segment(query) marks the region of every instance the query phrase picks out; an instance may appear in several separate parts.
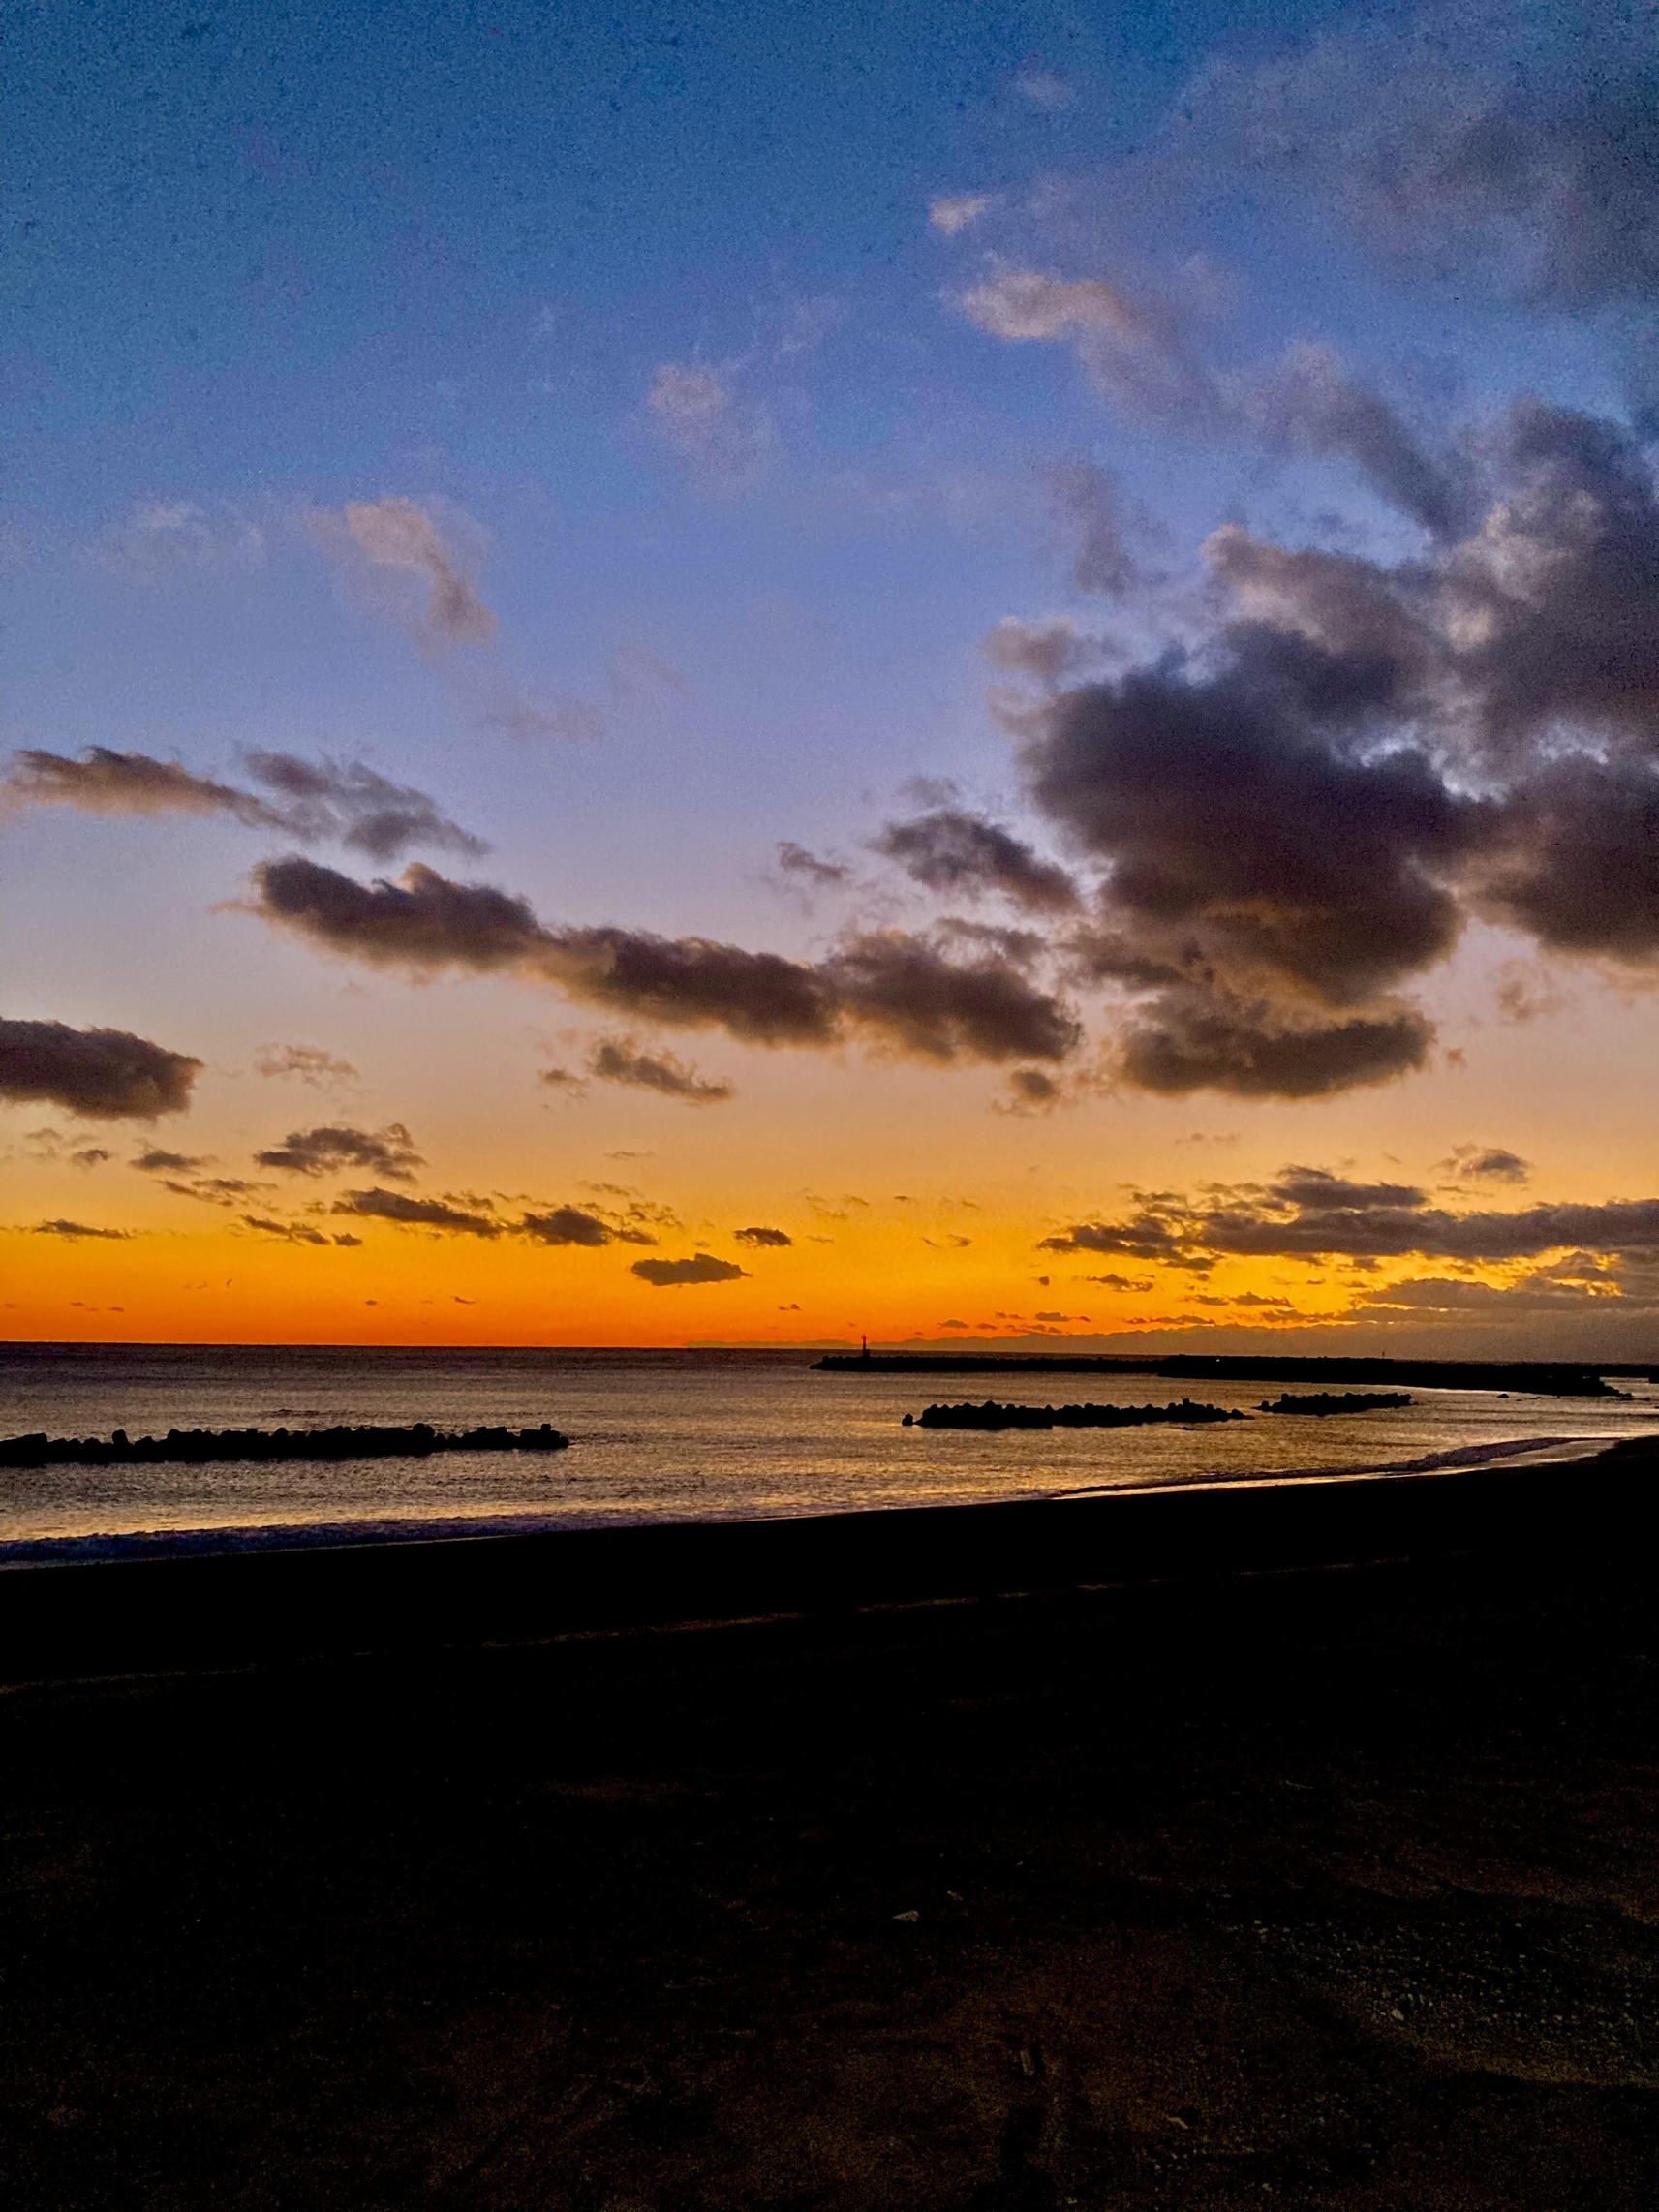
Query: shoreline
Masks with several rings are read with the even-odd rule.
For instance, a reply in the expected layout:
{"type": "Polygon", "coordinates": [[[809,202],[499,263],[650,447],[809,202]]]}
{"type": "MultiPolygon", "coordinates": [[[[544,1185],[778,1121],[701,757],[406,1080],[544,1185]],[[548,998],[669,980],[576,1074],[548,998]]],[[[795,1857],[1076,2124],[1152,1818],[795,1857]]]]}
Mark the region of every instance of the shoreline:
{"type": "Polygon", "coordinates": [[[403,1541],[246,1547],[23,1564],[5,1574],[0,1624],[0,1680],[221,1664],[351,1648],[422,1649],[458,1642],[533,1640],[582,1631],[814,1613],[860,1607],[1311,1569],[1387,1558],[1490,1557],[1635,1537],[1645,1522],[1659,1442],[1613,1445],[1593,1457],[1308,1475],[1245,1482],[1078,1491],[970,1505],[899,1506],[848,1513],[604,1525],[474,1536],[425,1533],[403,1541]]]}
{"type": "MultiPolygon", "coordinates": [[[[910,1511],[961,1512],[963,1505],[874,1505],[829,1516],[801,1511],[753,1514],[739,1511],[649,1515],[621,1512],[527,1511],[490,1516],[357,1518],[335,1521],[204,1523],[171,1529],[91,1530],[57,1536],[0,1539],[0,1575],[54,1566],[286,1550],[348,1549],[414,1543],[481,1542],[497,1537],[585,1532],[589,1530],[742,1524],[910,1511]]],[[[1603,1435],[1515,1439],[1456,1447],[1413,1459],[1366,1465],[1218,1472],[1202,1480],[1073,1484],[1046,1491],[1021,1491],[1017,1498],[977,1500],[974,1505],[1057,1503],[1087,1498],[1204,1492],[1214,1489],[1383,1480],[1490,1464],[1571,1464],[1611,1446],[1603,1435]]]]}

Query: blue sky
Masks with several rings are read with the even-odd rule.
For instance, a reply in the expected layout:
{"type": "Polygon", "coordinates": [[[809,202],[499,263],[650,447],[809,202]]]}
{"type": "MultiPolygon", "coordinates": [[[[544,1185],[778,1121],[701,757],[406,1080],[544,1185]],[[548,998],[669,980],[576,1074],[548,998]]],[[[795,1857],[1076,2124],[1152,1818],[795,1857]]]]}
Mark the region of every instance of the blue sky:
{"type": "MultiPolygon", "coordinates": [[[[410,1059],[441,1000],[531,1052],[598,1051],[593,1016],[700,1033],[775,1074],[776,1040],[703,1005],[530,995],[447,949],[421,990],[334,937],[298,940],[251,877],[298,818],[251,794],[252,759],[364,765],[490,848],[306,845],[358,883],[414,859],[529,902],[541,927],[603,925],[830,965],[874,932],[1049,996],[1077,1033],[1056,1093],[994,1091],[1023,1044],[917,1045],[910,1011],[841,1011],[824,1030],[856,1124],[888,1130],[931,1053],[940,1152],[1001,1175],[1040,1102],[1054,1208],[1084,1207],[1090,1160],[1161,1187],[1194,1110],[1244,1118],[1258,1183],[1291,1158],[1344,1158],[1427,1111],[1429,1153],[1490,1138],[1516,1064],[1494,992],[1533,1007],[1593,1038],[1610,1098],[1646,1079],[1646,879],[1615,915],[1566,913],[1562,853],[1609,849],[1612,783],[1563,798],[1559,755],[1637,777],[1617,805],[1645,805],[1645,668],[1597,693],[1580,613],[1560,610],[1562,722],[1481,752],[1470,733],[1500,692],[1468,595],[1515,583],[1554,559],[1569,475],[1609,529],[1652,427],[1651,19],[1620,8],[915,7],[7,7],[11,449],[0,526],[8,618],[8,747],[72,766],[14,772],[6,837],[14,1017],[184,1037],[232,1101],[260,1039],[365,1023],[398,1069],[378,1110],[413,1121],[410,1059]],[[1352,930],[1421,946],[1337,968],[1243,940],[1241,916],[1305,898],[1311,848],[1227,907],[1189,876],[1257,834],[1244,800],[1216,846],[1203,784],[1158,848],[1197,934],[1175,949],[1131,850],[1133,797],[1056,796],[1068,717],[1244,698],[1262,635],[1332,642],[1338,575],[1387,630],[1426,625],[1378,722],[1311,736],[1287,696],[1264,746],[1307,746],[1357,792],[1382,890],[1353,893],[1352,930]],[[1220,1017],[1272,1055],[1317,1033],[1318,1075],[1156,1074],[1134,992],[1151,992],[1160,1050],[1220,1017]],[[1002,876],[967,819],[1076,875],[1072,904],[1002,876]],[[1431,760],[1442,816],[1394,820],[1390,753],[1431,760]],[[875,851],[895,822],[925,816],[955,858],[875,851]],[[199,784],[161,799],[131,762],[171,764],[199,784]],[[1581,413],[1629,446],[1583,460],[1581,413]],[[87,747],[128,759],[118,792],[87,747]]],[[[763,1142],[742,1102],[700,1117],[689,1178],[763,1142]]],[[[558,1139],[598,1146],[605,1108],[675,1112],[589,1086],[558,1139]]],[[[1628,533],[1579,583],[1641,596],[1644,555],[1628,533]]],[[[430,1112],[486,1152],[497,1106],[468,1124],[435,1068],[430,1112]]],[[[529,1087],[515,1106],[532,1154],[550,1101],[529,1087]]],[[[1174,790],[1205,743],[1201,716],[1170,755],[1174,790]]],[[[1556,1171],[1582,1196],[1585,1148],[1568,1144],[1556,1171]]],[[[1605,1173],[1634,1189],[1621,1137],[1605,1173]]]]}

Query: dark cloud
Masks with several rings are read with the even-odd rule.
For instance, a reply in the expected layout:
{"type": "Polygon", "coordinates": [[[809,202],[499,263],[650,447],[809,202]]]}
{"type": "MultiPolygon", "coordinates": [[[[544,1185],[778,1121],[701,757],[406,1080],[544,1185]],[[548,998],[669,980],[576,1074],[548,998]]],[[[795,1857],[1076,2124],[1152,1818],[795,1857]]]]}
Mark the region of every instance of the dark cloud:
{"type": "MultiPolygon", "coordinates": [[[[646,1223],[675,1225],[671,1211],[634,1200],[620,1210],[567,1205],[528,1210],[515,1219],[497,1217],[488,1201],[461,1193],[430,1200],[378,1186],[344,1192],[330,1210],[335,1214],[387,1221],[393,1225],[492,1239],[511,1234],[549,1247],[600,1248],[616,1243],[649,1247],[658,1241],[646,1223]]],[[[357,1242],[336,1237],[335,1242],[357,1242]]]]}
{"type": "Polygon", "coordinates": [[[334,1214],[379,1219],[401,1226],[417,1227],[492,1239],[503,1234],[504,1224],[480,1213],[462,1209],[439,1200],[416,1198],[405,1192],[374,1187],[363,1190],[348,1190],[336,1199],[331,1210],[334,1214]]]}
{"type": "Polygon", "coordinates": [[[818,968],[773,954],[758,953],[702,938],[673,939],[611,926],[544,933],[544,944],[532,965],[535,970],[577,999],[673,1026],[721,1027],[742,1041],[769,1045],[815,1045],[833,1041],[837,1012],[833,992],[818,968]]]}
{"type": "Polygon", "coordinates": [[[88,1225],[71,1220],[60,1218],[43,1221],[36,1225],[32,1233],[50,1236],[71,1241],[88,1240],[128,1241],[134,1233],[129,1231],[88,1225]]]}
{"type": "Polygon", "coordinates": [[[88,813],[127,816],[181,812],[204,816],[223,813],[250,827],[283,828],[284,816],[257,796],[189,771],[181,763],[161,761],[144,754],[92,746],[77,760],[44,750],[23,750],[14,754],[0,797],[13,805],[67,804],[88,813]]]}
{"type": "Polygon", "coordinates": [[[331,1239],[308,1224],[281,1220],[245,1214],[240,1217],[244,1226],[259,1233],[292,1242],[314,1246],[322,1246],[344,1242],[338,1238],[331,1239]]]}
{"type": "Polygon", "coordinates": [[[270,1191],[274,1186],[268,1183],[226,1177],[198,1177],[187,1183],[164,1178],[161,1186],[170,1193],[200,1202],[230,1208],[258,1194],[270,1191]]]}
{"type": "MultiPolygon", "coordinates": [[[[1187,1242],[1177,1225],[1165,1219],[1144,1214],[1117,1223],[1084,1222],[1039,1241],[1038,1249],[1069,1253],[1091,1252],[1107,1255],[1120,1254],[1147,1260],[1179,1260],[1187,1242]]],[[[1088,1277],[1091,1280],[1106,1281],[1108,1277],[1088,1277]]]]}
{"type": "Polygon", "coordinates": [[[1448,1159],[1439,1163],[1442,1169],[1457,1176],[1459,1180],[1478,1180],[1506,1184],[1524,1184],[1529,1179],[1531,1164],[1513,1152],[1503,1148],[1465,1145],[1456,1147],[1448,1159]]]}
{"type": "Polygon", "coordinates": [[[1114,1273],[1102,1275],[1082,1277],[1084,1281],[1099,1284],[1121,1293],[1145,1294],[1154,1288],[1154,1277],[1129,1277],[1114,1273]]]}
{"type": "Polygon", "coordinates": [[[113,1155],[106,1149],[94,1147],[88,1147],[75,1152],[70,1155],[72,1163],[78,1168],[88,1170],[108,1162],[113,1155]]]}
{"type": "Polygon", "coordinates": [[[1418,1186],[1390,1183],[1361,1183],[1321,1169],[1293,1165],[1285,1167],[1267,1188],[1263,1203],[1275,1211],[1328,1212],[1363,1208],[1410,1209],[1424,1207],[1428,1202],[1427,1193],[1418,1186]]]}
{"type": "Polygon", "coordinates": [[[542,1244],[598,1247],[616,1242],[651,1245],[657,1240],[636,1223],[566,1205],[544,1213],[527,1213],[516,1226],[520,1233],[542,1244]]]}
{"type": "Polygon", "coordinates": [[[1529,1315],[1562,1316],[1588,1312],[1599,1318],[1653,1308],[1652,1295],[1631,1297],[1621,1288],[1559,1281],[1540,1273],[1510,1286],[1451,1277],[1418,1277],[1385,1287],[1358,1292],[1354,1306],[1374,1311],[1395,1310],[1424,1316],[1499,1320],[1529,1315]]]}
{"type": "Polygon", "coordinates": [[[1262,626],[1240,627],[1214,671],[1197,670],[1178,656],[1121,680],[1066,692],[1030,717],[1023,760],[1035,803],[1111,873],[1102,900],[1103,928],[1084,948],[1099,974],[1183,984],[1197,971],[1245,979],[1258,972],[1329,1005],[1350,1004],[1428,965],[1455,943],[1461,916],[1436,876],[1469,843],[1465,813],[1420,750],[1403,745],[1375,756],[1365,746],[1398,691],[1395,671],[1375,661],[1341,657],[1262,626]]]}
{"type": "Polygon", "coordinates": [[[192,1173],[207,1163],[203,1157],[188,1155],[157,1148],[147,1148],[132,1160],[131,1165],[144,1172],[178,1174],[192,1173]]]}
{"type": "Polygon", "coordinates": [[[1615,11],[1586,18],[1573,58],[1519,53],[1509,37],[1505,58],[1481,42],[1455,65],[1432,14],[1408,39],[1336,38],[1320,41],[1300,61],[1262,72],[1217,70],[1192,116],[1213,160],[1221,145],[1295,189],[1300,203],[1342,211],[1371,244],[1415,271],[1569,311],[1636,304],[1659,294],[1659,87],[1646,24],[1634,50],[1621,43],[1615,11]]]}
{"type": "Polygon", "coordinates": [[[1120,1062],[1122,1075],[1140,1089],[1165,1095],[1184,1095],[1204,1088],[1243,1096],[1300,1098],[1322,1096],[1401,1076],[1425,1065],[1434,1037],[1432,1026],[1414,1009],[1329,1022],[1284,1019],[1265,1003],[1246,1004],[1213,991],[1179,986],[1161,994],[1121,1034],[1120,1062]]]}
{"type": "Polygon", "coordinates": [[[347,1168],[363,1169],[402,1183],[415,1181],[413,1170],[425,1163],[413,1146],[409,1130],[396,1122],[373,1133],[339,1124],[290,1132],[281,1146],[254,1154],[257,1165],[319,1178],[347,1168]]]}
{"type": "Polygon", "coordinates": [[[873,850],[900,864],[913,879],[947,896],[998,893],[1032,912],[1057,913],[1072,910],[1080,904],[1076,885],[1060,867],[1038,856],[1030,846],[998,826],[961,810],[943,809],[909,820],[889,824],[873,843],[873,850]]]}
{"type": "Polygon", "coordinates": [[[632,1264],[631,1273],[656,1287],[681,1287],[692,1285],[721,1283],[747,1278],[747,1272],[737,1265],[701,1252],[693,1257],[675,1260],[643,1260],[632,1264]]]}
{"type": "Polygon", "coordinates": [[[1659,763],[1607,764],[1583,757],[1552,763],[1514,791],[1491,843],[1476,894],[1482,912],[1525,932],[1553,952],[1597,954],[1644,966],[1659,955],[1659,763]]]}
{"type": "Polygon", "coordinates": [[[250,772],[281,804],[188,770],[182,764],[94,746],[76,759],[36,749],[16,753],[0,792],[0,803],[71,805],[84,812],[109,815],[149,815],[170,813],[228,816],[248,827],[276,831],[304,841],[334,840],[384,862],[413,845],[422,845],[477,855],[489,847],[443,815],[429,795],[392,783],[361,763],[311,762],[291,753],[254,751],[244,755],[250,772]]]}
{"type": "Polygon", "coordinates": [[[0,1019],[0,1099],[15,1102],[51,1102],[81,1119],[149,1119],[186,1110],[201,1061],[132,1034],[109,1029],[76,1029],[59,1022],[0,1019]]]}
{"type": "MultiPolygon", "coordinates": [[[[745,1042],[825,1048],[852,1041],[939,1061],[1023,1062],[1017,1097],[1041,1104],[1039,1078],[1078,1051],[1082,1033],[1053,980],[1098,992],[1111,1005],[1118,1078],[1155,1092],[1316,1099],[1427,1065],[1435,1032],[1408,993],[1477,917],[1530,936],[1541,951],[1652,972],[1659,960],[1659,493],[1643,447],[1626,428],[1527,400],[1461,443],[1457,468],[1429,463],[1329,357],[1302,353],[1256,398],[1274,436],[1349,453],[1435,534],[1429,549],[1396,564],[1267,543],[1230,523],[1208,541],[1215,593],[1192,603],[1187,643],[1120,676],[998,706],[1017,739],[1027,800],[1057,837],[1069,869],[941,791],[882,832],[876,847],[933,892],[1004,895],[1048,924],[1048,938],[948,919],[924,932],[853,935],[814,962],[619,928],[547,928],[522,900],[419,867],[369,887],[297,857],[270,863],[257,876],[260,911],[321,945],[384,965],[509,970],[637,1023],[721,1028],[745,1042]]],[[[1182,389],[1181,331],[1110,285],[1003,271],[969,298],[981,325],[1008,338],[1069,337],[1094,361],[1123,354],[1182,389]]],[[[1072,641],[1044,626],[1017,626],[1018,658],[1057,682],[1072,641]]]]}
{"type": "Polygon", "coordinates": [[[1427,1017],[1397,993],[1451,951],[1471,914],[1530,934],[1544,950],[1651,968],[1659,958],[1659,496],[1640,447],[1620,427],[1527,400],[1472,448],[1484,473],[1484,515],[1430,555],[1398,565],[1266,544],[1230,524],[1206,548],[1227,602],[1211,637],[1109,682],[1085,684],[1006,714],[1019,741],[1029,798],[1105,879],[1093,913],[1064,940],[1074,975],[1122,995],[1118,1070],[1131,1084],[1172,1095],[1209,1087],[1247,1096],[1319,1096],[1423,1067],[1433,1040],[1427,1017]]]}
{"type": "Polygon", "coordinates": [[[1012,1071],[1008,1079],[1008,1097],[1003,1111],[1029,1114],[1046,1111],[1058,1103],[1063,1094],[1060,1085],[1051,1076],[1038,1068],[1018,1068],[1012,1071]]]}
{"type": "Polygon", "coordinates": [[[255,872],[255,911],[323,947],[374,964],[430,971],[445,968],[517,971],[528,979],[549,982],[575,999],[666,1025],[722,1028],[741,1041],[775,1046],[827,1047],[855,1032],[873,1043],[933,1060],[1064,1057],[1078,1041],[1076,1025],[1058,1002],[990,950],[969,961],[951,961],[932,940],[897,932],[855,937],[815,966],[695,937],[673,939],[615,927],[551,930],[539,924],[526,901],[485,885],[460,885],[422,864],[411,864],[399,881],[363,885],[297,855],[264,864],[255,872]]]}
{"type": "Polygon", "coordinates": [[[1480,1210],[1458,1214],[1430,1205],[1417,1186],[1389,1183],[1363,1184],[1317,1170],[1292,1166],[1271,1183],[1190,1200],[1178,1193],[1145,1193],[1142,1212],[1124,1220],[1084,1222],[1042,1242],[1039,1249],[1119,1253],[1179,1265],[1207,1264],[1232,1256],[1311,1258],[1344,1255],[1361,1261],[1407,1257],[1440,1258],[1477,1264],[1527,1259],[1561,1250],[1592,1254],[1659,1251],[1659,1199],[1540,1205],[1513,1212],[1480,1210]]]}
{"type": "Polygon", "coordinates": [[[773,1227],[753,1226],[742,1228],[734,1232],[734,1241],[753,1248],[786,1248],[792,1245],[793,1240],[787,1233],[773,1227]]]}
{"type": "Polygon", "coordinates": [[[630,1040],[603,1040],[597,1046],[589,1063],[592,1075],[599,1080],[649,1091],[692,1104],[708,1104],[729,1100],[735,1093],[735,1086],[728,1081],[704,1079],[670,1053],[641,1051],[630,1040]]]}
{"type": "Polygon", "coordinates": [[[431,969],[457,967],[491,972],[528,961],[545,937],[527,902],[487,886],[458,884],[420,863],[410,864],[397,885],[381,879],[367,886],[298,855],[261,864],[254,872],[256,909],[266,919],[329,949],[374,965],[431,969]]]}
{"type": "Polygon", "coordinates": [[[1079,1026],[1055,996],[1033,985],[1004,952],[988,947],[978,959],[952,962],[926,939],[898,931],[854,938],[824,964],[821,970],[836,996],[844,1020],[863,1030],[870,1041],[941,1063],[964,1058],[998,1062],[1015,1059],[1062,1060],[1082,1041],[1079,1026]]]}
{"type": "Polygon", "coordinates": [[[1447,232],[1456,226],[1467,248],[1473,234],[1496,235],[1521,258],[1521,286],[1534,298],[1568,308],[1659,295],[1659,71],[1624,82],[1514,98],[1471,123],[1402,189],[1398,170],[1387,197],[1400,215],[1425,204],[1436,205],[1447,232]]]}
{"type": "MultiPolygon", "coordinates": [[[[1562,723],[1582,734],[1580,751],[1607,751],[1651,762],[1659,749],[1659,506],[1651,471],[1637,440],[1623,426],[1527,399],[1511,410],[1496,445],[1497,498],[1478,529],[1446,556],[1432,608],[1464,703],[1473,709],[1490,759],[1507,766],[1522,747],[1542,745],[1545,761],[1555,756],[1562,723]]],[[[1407,602],[1418,586],[1409,573],[1388,579],[1396,599],[1407,602]]]]}
{"type": "Polygon", "coordinates": [[[293,1078],[314,1087],[356,1081],[358,1072],[355,1066],[316,1047],[272,1042],[256,1048],[253,1063],[256,1073],[267,1078],[293,1078]]]}

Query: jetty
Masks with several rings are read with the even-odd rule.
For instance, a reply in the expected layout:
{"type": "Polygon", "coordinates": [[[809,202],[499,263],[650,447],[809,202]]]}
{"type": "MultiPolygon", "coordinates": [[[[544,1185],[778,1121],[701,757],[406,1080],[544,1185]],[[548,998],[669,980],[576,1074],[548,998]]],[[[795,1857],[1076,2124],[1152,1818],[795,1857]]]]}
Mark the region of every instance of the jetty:
{"type": "Polygon", "coordinates": [[[1403,1410],[1414,1404],[1411,1396],[1404,1392],[1315,1394],[1298,1395],[1286,1392],[1277,1400],[1263,1400],[1257,1409],[1263,1413],[1315,1417],[1364,1413],[1381,1410],[1403,1410]]]}
{"type": "Polygon", "coordinates": [[[48,1465],[91,1465],[328,1460],[412,1457],[459,1452],[553,1452],[568,1448],[569,1437],[544,1422],[538,1428],[480,1427],[464,1432],[443,1432],[422,1422],[404,1427],[340,1426],[312,1430],[169,1430],[164,1437],[130,1438],[123,1429],[107,1438],[52,1438],[42,1431],[0,1440],[0,1468],[31,1468],[48,1465]]]}
{"type": "Polygon", "coordinates": [[[1609,1398],[1625,1396],[1606,1378],[1616,1375],[1659,1382],[1659,1367],[1525,1362],[1497,1362],[1181,1354],[1162,1359],[1115,1355],[890,1352],[866,1350],[856,1353],[828,1353],[814,1364],[814,1371],[847,1374],[1023,1375],[1044,1373],[1151,1375],[1160,1379],[1218,1383],[1314,1383],[1486,1391],[1562,1398],[1609,1398]]]}
{"type": "Polygon", "coordinates": [[[1010,1429],[1052,1429],[1056,1428],[1127,1428],[1158,1423],[1186,1425],[1246,1420],[1249,1414],[1184,1399],[1165,1405],[1122,1406],[1091,1403],[1028,1406],[986,1399],[985,1403],[932,1404],[918,1416],[905,1415],[903,1425],[933,1429],[998,1430],[1010,1429]]]}

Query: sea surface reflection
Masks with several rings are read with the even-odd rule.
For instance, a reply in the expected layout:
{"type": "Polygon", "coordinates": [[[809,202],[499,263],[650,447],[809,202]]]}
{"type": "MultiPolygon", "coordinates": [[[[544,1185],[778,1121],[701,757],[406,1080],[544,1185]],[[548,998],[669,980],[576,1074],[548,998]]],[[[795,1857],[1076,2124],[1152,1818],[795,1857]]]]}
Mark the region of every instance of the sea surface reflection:
{"type": "Polygon", "coordinates": [[[19,1346],[0,1351],[0,1433],[156,1434],[172,1428],[429,1422],[443,1429],[549,1421],[571,1435],[572,1450],[556,1456],[487,1454],[342,1462],[0,1470],[0,1562],[153,1548],[223,1548],[247,1542],[341,1540],[642,1521],[768,1517],[1386,1466],[1471,1448],[1578,1446],[1651,1431],[1659,1420],[1659,1389],[1621,1377],[1630,1399],[1581,1400],[1414,1389],[1409,1409],[1306,1421],[1253,1412],[1280,1386],[1175,1383],[1153,1375],[1031,1375],[1020,1380],[816,1373],[805,1353],[19,1346]],[[1078,1398],[1161,1404],[1184,1396],[1254,1413],[1249,1421],[1201,1427],[975,1433],[903,1428],[902,1417],[936,1398],[995,1396],[1033,1404],[1078,1398]]]}

